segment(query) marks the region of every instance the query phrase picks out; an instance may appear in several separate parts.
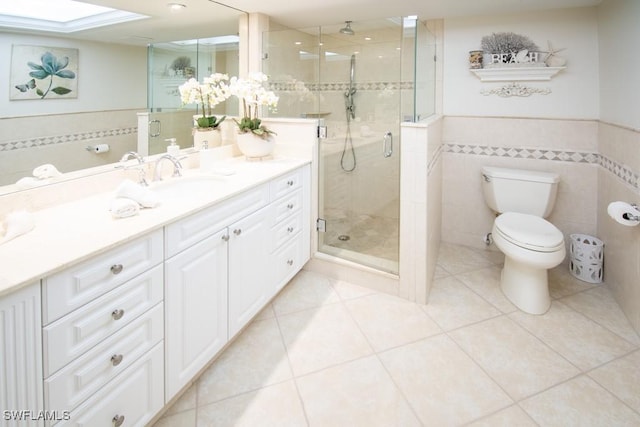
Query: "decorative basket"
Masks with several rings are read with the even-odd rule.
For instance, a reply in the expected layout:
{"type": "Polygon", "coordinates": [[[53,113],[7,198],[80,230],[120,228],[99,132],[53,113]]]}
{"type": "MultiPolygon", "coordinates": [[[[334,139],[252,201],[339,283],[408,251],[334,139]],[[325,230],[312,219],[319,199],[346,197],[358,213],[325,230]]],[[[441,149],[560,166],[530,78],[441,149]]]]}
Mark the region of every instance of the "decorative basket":
{"type": "Polygon", "coordinates": [[[570,261],[569,266],[571,274],[575,277],[583,281],[591,283],[602,283],[603,276],[604,242],[592,236],[580,234],[570,234],[570,261]]]}

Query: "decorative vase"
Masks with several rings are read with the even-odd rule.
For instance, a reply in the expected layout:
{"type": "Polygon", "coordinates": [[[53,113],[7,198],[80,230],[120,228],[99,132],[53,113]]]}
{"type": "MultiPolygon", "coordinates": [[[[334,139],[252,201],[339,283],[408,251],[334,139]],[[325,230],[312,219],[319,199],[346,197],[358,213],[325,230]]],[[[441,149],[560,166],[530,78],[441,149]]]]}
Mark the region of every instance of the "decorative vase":
{"type": "Polygon", "coordinates": [[[267,138],[263,138],[251,132],[237,133],[237,145],[242,154],[249,158],[262,158],[271,155],[275,147],[275,140],[270,134],[267,138]]]}
{"type": "Polygon", "coordinates": [[[194,146],[195,149],[198,150],[202,149],[204,141],[207,141],[207,145],[209,149],[215,147],[220,146],[222,141],[220,129],[204,128],[194,128],[193,132],[194,146]]]}

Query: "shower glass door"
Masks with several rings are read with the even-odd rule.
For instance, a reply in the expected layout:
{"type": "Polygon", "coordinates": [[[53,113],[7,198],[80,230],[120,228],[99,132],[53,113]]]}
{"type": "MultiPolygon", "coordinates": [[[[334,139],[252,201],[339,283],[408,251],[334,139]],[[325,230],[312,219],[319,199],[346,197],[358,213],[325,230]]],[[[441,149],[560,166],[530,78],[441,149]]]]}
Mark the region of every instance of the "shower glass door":
{"type": "Polygon", "coordinates": [[[413,113],[414,40],[407,47],[404,35],[406,24],[402,17],[350,23],[353,34],[346,30],[346,23],[318,28],[271,30],[263,36],[265,57],[262,70],[270,76],[271,87],[280,97],[277,112],[270,116],[318,118],[319,124],[327,127],[327,138],[319,139],[319,216],[325,227],[318,235],[318,251],[333,256],[393,274],[398,274],[399,232],[399,167],[400,123],[408,113],[410,121],[413,113]]]}
{"type": "Polygon", "coordinates": [[[325,225],[324,232],[319,233],[319,251],[393,274],[398,274],[399,232],[399,157],[402,81],[402,20],[398,18],[350,23],[353,34],[343,31],[345,25],[321,27],[319,48],[319,80],[316,89],[320,112],[327,127],[327,139],[319,139],[319,215],[325,225]]]}

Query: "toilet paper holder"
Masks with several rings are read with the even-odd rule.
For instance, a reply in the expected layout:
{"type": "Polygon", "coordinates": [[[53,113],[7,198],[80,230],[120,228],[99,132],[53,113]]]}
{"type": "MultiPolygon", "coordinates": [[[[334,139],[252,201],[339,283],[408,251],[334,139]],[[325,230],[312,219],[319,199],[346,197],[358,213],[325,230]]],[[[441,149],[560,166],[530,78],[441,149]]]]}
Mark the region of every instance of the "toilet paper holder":
{"type": "Polygon", "coordinates": [[[636,226],[640,225],[640,211],[637,204],[620,201],[610,202],[607,208],[607,212],[612,219],[620,224],[627,226],[636,226]]]}
{"type": "MultiPolygon", "coordinates": [[[[640,221],[640,215],[634,215],[630,213],[624,213],[623,216],[624,219],[632,221],[640,221]]],[[[636,203],[630,203],[630,206],[636,210],[637,211],[639,211],[638,206],[636,203]]]]}

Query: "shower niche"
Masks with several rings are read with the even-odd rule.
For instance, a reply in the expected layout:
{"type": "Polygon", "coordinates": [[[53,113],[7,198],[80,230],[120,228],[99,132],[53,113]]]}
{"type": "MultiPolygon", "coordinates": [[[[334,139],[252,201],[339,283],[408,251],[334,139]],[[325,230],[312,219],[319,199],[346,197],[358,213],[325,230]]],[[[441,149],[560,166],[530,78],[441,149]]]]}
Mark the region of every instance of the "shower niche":
{"type": "Polygon", "coordinates": [[[270,113],[270,117],[296,117],[317,118],[319,126],[326,127],[326,138],[319,138],[319,201],[319,219],[324,220],[325,229],[318,234],[318,251],[336,257],[392,274],[398,274],[399,233],[400,125],[402,121],[417,121],[434,113],[435,58],[435,39],[425,23],[415,18],[399,17],[369,21],[349,21],[322,27],[268,31],[263,37],[263,71],[269,75],[271,87],[280,97],[277,113],[270,113]]]}

